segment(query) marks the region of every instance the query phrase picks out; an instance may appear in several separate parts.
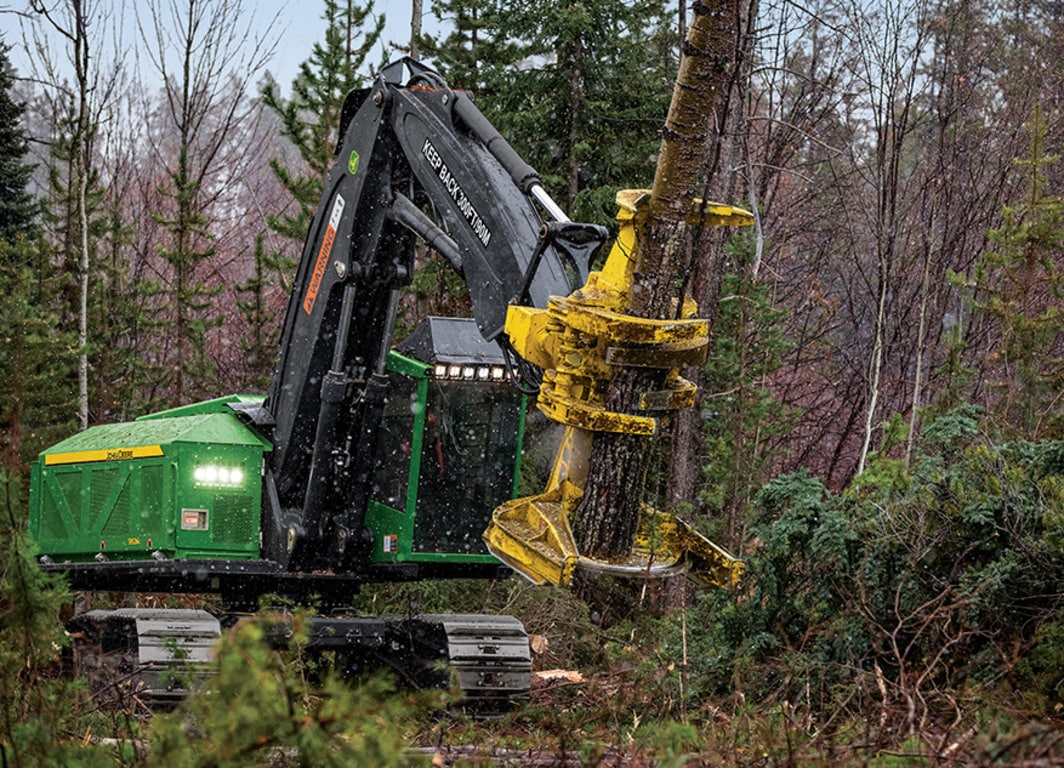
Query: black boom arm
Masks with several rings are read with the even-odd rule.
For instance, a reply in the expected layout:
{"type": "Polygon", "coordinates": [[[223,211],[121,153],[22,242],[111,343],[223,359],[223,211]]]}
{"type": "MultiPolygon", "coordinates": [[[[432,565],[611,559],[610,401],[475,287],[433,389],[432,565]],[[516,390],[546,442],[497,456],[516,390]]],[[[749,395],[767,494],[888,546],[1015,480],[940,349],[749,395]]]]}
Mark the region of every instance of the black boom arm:
{"type": "Polygon", "coordinates": [[[354,570],[365,543],[362,521],[367,501],[371,455],[387,392],[384,364],[390,347],[400,291],[411,280],[418,237],[447,259],[467,283],[478,328],[487,339],[500,337],[510,303],[545,306],[550,296],[566,296],[586,281],[589,259],[606,238],[602,227],[570,223],[543,190],[538,175],[514,151],[464,94],[451,91],[437,74],[415,61],[405,58],[383,69],[371,88],[351,93],[345,103],[336,160],[305,244],[284,323],[278,362],[261,421],[269,423],[274,446],[266,468],[264,547],[267,556],[292,570],[314,568],[354,570]],[[540,208],[555,222],[545,227],[540,208]]]}

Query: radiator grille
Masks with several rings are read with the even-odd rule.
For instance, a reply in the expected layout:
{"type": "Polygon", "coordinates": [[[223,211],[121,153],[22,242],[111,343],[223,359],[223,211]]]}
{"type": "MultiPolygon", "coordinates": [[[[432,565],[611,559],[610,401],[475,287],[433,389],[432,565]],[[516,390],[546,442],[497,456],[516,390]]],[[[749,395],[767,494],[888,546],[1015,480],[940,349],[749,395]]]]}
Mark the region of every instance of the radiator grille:
{"type": "Polygon", "coordinates": [[[214,496],[213,509],[213,518],[210,522],[211,540],[217,543],[231,543],[235,545],[245,545],[257,535],[254,517],[254,500],[251,496],[239,494],[214,496]]]}

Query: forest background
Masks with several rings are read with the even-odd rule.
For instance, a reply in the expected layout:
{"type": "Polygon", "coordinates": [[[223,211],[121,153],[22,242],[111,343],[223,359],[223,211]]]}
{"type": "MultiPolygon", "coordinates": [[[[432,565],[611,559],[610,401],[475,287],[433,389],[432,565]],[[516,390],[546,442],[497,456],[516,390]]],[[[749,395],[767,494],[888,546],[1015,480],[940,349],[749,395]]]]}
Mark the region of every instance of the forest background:
{"type": "MultiPolygon", "coordinates": [[[[743,592],[699,597],[700,628],[662,714],[710,717],[709,699],[784,704],[791,725],[875,710],[880,734],[935,734],[937,753],[1002,706],[1052,729],[1061,698],[1064,489],[1064,340],[1060,149],[1064,128],[1064,3],[1049,0],[737,2],[731,77],[714,108],[706,196],[758,212],[752,233],[697,232],[690,290],[714,325],[711,360],[691,376],[701,387],[699,408],[676,419],[662,446],[651,500],[682,512],[749,564],[743,592]]],[[[660,2],[434,2],[425,10],[434,34],[422,36],[416,8],[406,44],[383,44],[380,8],[324,0],[324,32],[291,84],[270,76],[271,55],[285,41],[239,0],[146,0],[131,6],[85,0],[0,7],[21,22],[4,45],[26,47],[27,72],[0,71],[0,362],[0,463],[6,472],[10,527],[22,525],[17,482],[40,449],[77,429],[230,392],[263,390],[271,371],[293,267],[328,168],[342,99],[380,64],[404,51],[436,65],[454,87],[466,88],[574,218],[612,225],[616,190],[650,184],[688,8],[660,2]],[[137,36],[116,53],[109,47],[119,13],[133,14],[137,36]]],[[[426,253],[406,299],[405,320],[465,307],[458,280],[426,253]]]]}

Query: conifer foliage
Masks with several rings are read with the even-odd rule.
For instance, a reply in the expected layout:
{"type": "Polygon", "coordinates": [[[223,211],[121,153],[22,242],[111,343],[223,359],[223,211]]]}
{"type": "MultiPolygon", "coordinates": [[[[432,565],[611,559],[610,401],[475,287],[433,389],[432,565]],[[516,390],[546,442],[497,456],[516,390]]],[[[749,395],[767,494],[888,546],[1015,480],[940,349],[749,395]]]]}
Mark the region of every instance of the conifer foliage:
{"type": "Polygon", "coordinates": [[[425,36],[422,47],[428,60],[440,69],[452,87],[471,89],[485,115],[543,177],[546,186],[574,219],[613,224],[616,190],[650,186],[662,119],[668,108],[669,85],[675,74],[675,32],[671,30],[664,3],[654,0],[631,3],[611,0],[577,3],[555,1],[518,5],[494,0],[451,0],[433,3],[434,13],[454,26],[446,35],[425,36]]]}
{"type": "Polygon", "coordinates": [[[45,765],[82,766],[114,765],[105,751],[88,749],[77,741],[66,736],[75,726],[79,703],[83,703],[79,690],[68,682],[56,677],[60,649],[67,641],[57,617],[60,606],[68,597],[65,587],[57,578],[43,574],[30,555],[30,547],[22,521],[24,504],[17,477],[0,469],[0,532],[4,545],[0,550],[0,764],[7,766],[45,765]]]}
{"type": "Polygon", "coordinates": [[[0,379],[0,466],[20,471],[45,444],[71,428],[74,402],[67,375],[72,373],[73,337],[59,328],[58,307],[65,280],[49,263],[50,250],[40,236],[37,219],[39,206],[26,189],[33,167],[23,161],[28,149],[22,121],[23,108],[12,92],[14,77],[7,55],[9,48],[0,43],[0,296],[0,367],[5,373],[0,379]]]}
{"type": "Polygon", "coordinates": [[[289,165],[277,157],[271,158],[270,165],[283,187],[291,194],[298,206],[295,212],[267,216],[270,227],[279,234],[302,242],[309,228],[316,206],[321,198],[325,179],[333,165],[341,110],[347,94],[364,83],[363,71],[368,55],[378,43],[384,24],[384,16],[378,17],[373,25],[367,23],[372,16],[373,0],[363,5],[348,3],[343,7],[337,0],[325,0],[324,20],[326,24],[324,42],[314,44],[310,57],[300,65],[299,73],[292,84],[292,96],[285,100],[272,83],[262,93],[265,104],[282,119],[281,135],[294,145],[302,162],[289,165]]]}
{"type": "MultiPolygon", "coordinates": [[[[169,768],[205,768],[209,766],[258,766],[266,764],[321,766],[398,766],[410,764],[404,752],[403,720],[411,714],[413,700],[395,694],[390,683],[378,677],[356,688],[331,675],[320,686],[311,682],[316,676],[300,656],[286,659],[270,648],[260,622],[241,624],[223,640],[215,673],[202,689],[171,715],[154,717],[150,733],[152,748],[147,765],[169,768]]],[[[296,643],[306,640],[304,617],[294,616],[293,630],[296,643]]]]}
{"type": "Polygon", "coordinates": [[[1058,341],[1064,331],[1064,315],[1059,308],[1064,289],[1064,274],[1061,270],[1060,255],[1064,249],[1064,199],[1047,193],[1047,172],[1061,157],[1046,152],[1047,124],[1039,108],[1029,124],[1030,144],[1027,156],[1017,161],[1027,182],[1023,198],[1002,208],[1001,224],[989,232],[990,247],[982,254],[974,269],[975,309],[991,321],[1000,336],[987,358],[993,375],[990,382],[999,429],[1031,439],[1064,436],[1064,420],[1059,411],[1059,400],[1064,381],[1064,366],[1058,341]]]}
{"type": "Polygon", "coordinates": [[[25,161],[29,149],[21,123],[25,105],[17,101],[13,92],[14,74],[8,55],[11,47],[5,42],[0,41],[0,237],[11,243],[18,235],[28,235],[35,228],[39,206],[26,189],[33,171],[33,166],[25,161]]]}
{"type": "Polygon", "coordinates": [[[63,277],[49,268],[46,245],[36,238],[29,240],[20,238],[12,245],[0,242],[0,293],[4,298],[0,305],[0,368],[5,372],[0,378],[0,465],[17,471],[24,470],[40,450],[73,431],[76,408],[75,370],[76,340],[71,332],[60,327],[57,309],[63,277]]]}

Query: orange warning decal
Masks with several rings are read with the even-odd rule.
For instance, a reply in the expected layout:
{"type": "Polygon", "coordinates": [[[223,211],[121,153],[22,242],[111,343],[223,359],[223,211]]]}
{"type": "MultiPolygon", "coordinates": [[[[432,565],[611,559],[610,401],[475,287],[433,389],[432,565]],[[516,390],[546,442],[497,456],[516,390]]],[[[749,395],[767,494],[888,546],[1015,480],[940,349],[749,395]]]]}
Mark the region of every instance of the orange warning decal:
{"type": "Polygon", "coordinates": [[[325,232],[308,288],[303,301],[303,309],[308,315],[312,313],[319,289],[327,267],[327,263],[333,246],[339,224],[345,204],[344,200],[341,196],[337,196],[325,232]]]}

